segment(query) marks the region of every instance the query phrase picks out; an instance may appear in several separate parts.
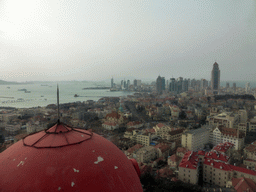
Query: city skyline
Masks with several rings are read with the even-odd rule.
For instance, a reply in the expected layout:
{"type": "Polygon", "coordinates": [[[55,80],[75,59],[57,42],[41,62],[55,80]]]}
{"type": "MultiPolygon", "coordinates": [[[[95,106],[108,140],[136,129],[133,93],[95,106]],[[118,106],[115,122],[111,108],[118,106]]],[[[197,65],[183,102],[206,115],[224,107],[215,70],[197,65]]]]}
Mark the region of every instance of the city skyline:
{"type": "Polygon", "coordinates": [[[17,0],[0,1],[0,36],[1,46],[0,60],[1,66],[0,79],[7,81],[39,81],[48,80],[52,81],[63,80],[104,80],[113,77],[122,77],[133,76],[142,79],[155,79],[156,73],[166,77],[180,77],[209,79],[212,63],[216,62],[221,66],[222,74],[222,81],[255,81],[256,59],[254,51],[256,47],[256,14],[255,10],[256,2],[252,0],[235,2],[231,0],[224,1],[175,1],[169,2],[163,1],[141,2],[134,3],[124,0],[116,2],[98,1],[74,1],[70,2],[60,0],[52,1],[26,0],[21,2],[17,0]]]}

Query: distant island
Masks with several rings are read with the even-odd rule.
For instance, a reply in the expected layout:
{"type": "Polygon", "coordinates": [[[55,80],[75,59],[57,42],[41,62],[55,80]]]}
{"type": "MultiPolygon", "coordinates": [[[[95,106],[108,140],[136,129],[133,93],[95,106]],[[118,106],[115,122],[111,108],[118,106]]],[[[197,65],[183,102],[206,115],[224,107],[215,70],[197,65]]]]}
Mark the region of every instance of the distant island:
{"type": "Polygon", "coordinates": [[[0,85],[10,85],[19,84],[21,83],[15,82],[11,82],[0,80],[0,85]]]}
{"type": "Polygon", "coordinates": [[[31,82],[22,82],[8,81],[0,80],[0,85],[12,85],[25,84],[31,84],[31,82]]]}

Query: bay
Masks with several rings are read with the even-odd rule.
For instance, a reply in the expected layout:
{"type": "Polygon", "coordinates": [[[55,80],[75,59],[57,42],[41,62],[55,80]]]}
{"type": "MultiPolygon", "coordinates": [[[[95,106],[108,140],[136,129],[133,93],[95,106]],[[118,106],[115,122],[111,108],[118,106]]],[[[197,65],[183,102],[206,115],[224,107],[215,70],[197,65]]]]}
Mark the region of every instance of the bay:
{"type": "MultiPolygon", "coordinates": [[[[31,107],[46,106],[49,104],[57,104],[57,82],[37,82],[39,83],[28,84],[6,85],[0,85],[0,106],[3,107],[29,108],[31,107]],[[17,91],[20,89],[25,89],[30,93],[25,93],[25,91],[17,91]],[[12,98],[2,98],[4,97],[14,97],[12,98]]],[[[132,92],[124,92],[120,91],[116,92],[110,92],[109,89],[88,89],[84,90],[82,89],[88,87],[107,86],[111,86],[106,82],[89,82],[73,81],[68,82],[58,82],[59,87],[60,103],[68,103],[80,101],[82,102],[88,100],[92,100],[96,101],[103,97],[115,97],[131,95],[134,93],[132,92]],[[76,94],[82,97],[74,97],[75,93],[76,94]]]]}

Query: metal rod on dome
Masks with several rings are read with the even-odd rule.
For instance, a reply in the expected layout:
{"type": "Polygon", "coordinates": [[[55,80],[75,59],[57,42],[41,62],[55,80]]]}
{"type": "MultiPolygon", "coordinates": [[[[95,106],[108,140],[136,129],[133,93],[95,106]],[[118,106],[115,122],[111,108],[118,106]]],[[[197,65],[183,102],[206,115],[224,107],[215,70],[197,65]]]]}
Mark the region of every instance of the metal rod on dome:
{"type": "Polygon", "coordinates": [[[58,124],[60,122],[60,118],[59,107],[59,88],[57,83],[57,106],[58,120],[58,124]]]}

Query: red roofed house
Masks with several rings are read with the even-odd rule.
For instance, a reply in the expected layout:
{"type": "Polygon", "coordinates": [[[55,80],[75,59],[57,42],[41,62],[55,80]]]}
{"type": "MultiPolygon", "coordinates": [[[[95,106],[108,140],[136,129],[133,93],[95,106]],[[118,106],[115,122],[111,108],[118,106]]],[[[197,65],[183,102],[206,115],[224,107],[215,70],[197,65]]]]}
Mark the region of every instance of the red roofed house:
{"type": "Polygon", "coordinates": [[[142,122],[138,121],[132,121],[128,123],[127,124],[127,129],[132,128],[139,128],[143,127],[144,124],[142,122]]]}
{"type": "Polygon", "coordinates": [[[178,156],[175,154],[171,155],[173,156],[168,157],[168,165],[172,168],[177,168],[182,158],[178,156]]]}
{"type": "Polygon", "coordinates": [[[157,150],[158,157],[164,157],[165,161],[168,156],[171,149],[172,148],[168,145],[163,143],[161,143],[157,144],[154,148],[158,149],[157,150]]]}
{"type": "Polygon", "coordinates": [[[244,168],[236,166],[221,162],[222,161],[216,161],[211,159],[205,159],[203,166],[203,178],[204,182],[205,182],[223,187],[225,187],[230,180],[234,177],[234,178],[243,177],[252,179],[255,183],[256,181],[256,171],[251,170],[244,168]]]}
{"type": "Polygon", "coordinates": [[[108,130],[114,130],[119,128],[119,125],[117,123],[113,122],[104,122],[102,125],[102,127],[108,130]]]}
{"type": "Polygon", "coordinates": [[[132,155],[135,151],[143,147],[143,145],[139,144],[137,144],[132,147],[126,150],[125,153],[128,157],[132,155]]]}
{"type": "Polygon", "coordinates": [[[186,153],[188,150],[186,148],[182,147],[178,147],[176,151],[176,155],[183,158],[186,153]]]}
{"type": "Polygon", "coordinates": [[[207,159],[219,161],[225,163],[229,163],[230,161],[230,157],[222,154],[223,153],[219,153],[216,151],[212,151],[205,153],[205,155],[204,159],[207,159]]]}
{"type": "Polygon", "coordinates": [[[153,168],[152,170],[152,166],[149,166],[145,164],[141,163],[139,164],[141,175],[142,175],[146,173],[148,173],[152,172],[153,168]]]}
{"type": "Polygon", "coordinates": [[[214,147],[213,150],[214,151],[216,151],[224,155],[231,156],[234,151],[234,144],[233,144],[229,142],[224,142],[226,143],[221,143],[214,147]]]}
{"type": "Polygon", "coordinates": [[[221,126],[219,126],[213,130],[213,139],[212,144],[214,145],[218,145],[219,143],[223,143],[228,142],[234,144],[235,151],[236,150],[240,150],[243,148],[244,144],[245,134],[241,131],[237,129],[231,128],[225,128],[221,126]]]}
{"type": "Polygon", "coordinates": [[[226,187],[231,188],[231,187],[237,191],[238,192],[255,192],[256,190],[256,183],[250,179],[248,178],[240,177],[242,178],[232,178],[232,180],[228,182],[226,187]]]}
{"type": "Polygon", "coordinates": [[[222,187],[226,186],[227,181],[229,181],[232,177],[232,171],[231,166],[222,162],[217,162],[213,160],[207,159],[204,160],[203,169],[203,181],[212,184],[217,185],[222,187]]]}
{"type": "Polygon", "coordinates": [[[125,118],[121,112],[118,113],[114,111],[112,111],[112,113],[107,114],[105,118],[105,122],[111,122],[119,124],[119,125],[123,123],[127,120],[126,117],[125,118]]]}
{"type": "Polygon", "coordinates": [[[251,168],[255,168],[256,164],[256,142],[253,142],[253,143],[245,147],[243,151],[244,151],[244,157],[247,159],[244,159],[243,164],[244,164],[250,168],[253,169],[251,168]]]}
{"type": "Polygon", "coordinates": [[[201,150],[199,150],[198,153],[199,162],[204,162],[205,153],[207,153],[205,151],[201,150]]]}
{"type": "Polygon", "coordinates": [[[161,178],[159,177],[164,178],[171,178],[173,175],[173,171],[168,167],[164,167],[164,168],[157,170],[156,173],[156,175],[157,173],[156,178],[161,178]]]}
{"type": "Polygon", "coordinates": [[[184,156],[181,161],[179,165],[179,171],[178,176],[179,180],[180,180],[187,183],[196,184],[198,183],[198,155],[197,153],[192,151],[188,151],[184,156]]]}

